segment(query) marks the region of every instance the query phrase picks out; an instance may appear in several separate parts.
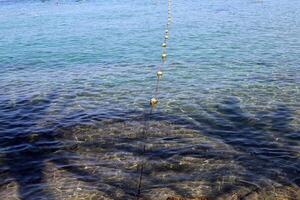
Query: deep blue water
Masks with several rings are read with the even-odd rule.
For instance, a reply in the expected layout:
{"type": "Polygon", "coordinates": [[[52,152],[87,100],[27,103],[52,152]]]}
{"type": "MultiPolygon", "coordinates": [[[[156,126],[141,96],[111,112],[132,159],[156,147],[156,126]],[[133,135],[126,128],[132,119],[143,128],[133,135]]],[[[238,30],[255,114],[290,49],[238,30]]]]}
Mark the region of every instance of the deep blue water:
{"type": "Polygon", "coordinates": [[[0,199],[68,199],[81,198],[134,199],[138,177],[136,166],[141,160],[146,160],[144,181],[141,193],[145,199],[165,199],[169,196],[179,196],[189,198],[201,196],[224,199],[234,195],[250,198],[254,195],[271,199],[281,198],[292,199],[300,198],[300,0],[228,0],[202,1],[198,0],[172,1],[172,21],[168,46],[168,59],[160,86],[159,103],[152,115],[148,114],[148,103],[154,92],[157,66],[161,65],[161,48],[167,16],[167,1],[158,0],[64,1],[0,1],[0,199]],[[147,144],[146,154],[141,154],[143,144],[147,144]],[[146,136],[141,134],[146,127],[146,136]]]}

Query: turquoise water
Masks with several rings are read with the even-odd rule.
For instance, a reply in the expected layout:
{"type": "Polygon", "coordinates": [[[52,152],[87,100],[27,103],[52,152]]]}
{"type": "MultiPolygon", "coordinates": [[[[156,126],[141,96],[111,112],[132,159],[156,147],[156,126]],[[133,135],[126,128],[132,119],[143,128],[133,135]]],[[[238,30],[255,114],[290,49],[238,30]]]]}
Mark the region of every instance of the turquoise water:
{"type": "Polygon", "coordinates": [[[257,195],[272,199],[281,195],[288,199],[299,199],[300,167],[300,0],[286,0],[182,1],[172,0],[172,22],[168,44],[168,60],[160,87],[159,104],[152,115],[148,115],[148,103],[154,92],[157,66],[161,65],[161,47],[167,15],[167,1],[147,0],[118,0],[98,1],[0,1],[0,199],[68,199],[81,198],[134,199],[139,175],[135,166],[142,160],[146,160],[142,196],[146,199],[165,199],[169,196],[190,198],[202,196],[225,199],[235,194],[245,198],[257,195]],[[145,155],[141,153],[144,142],[147,150],[145,155]],[[145,119],[148,134],[141,135],[145,126],[145,119]]]}

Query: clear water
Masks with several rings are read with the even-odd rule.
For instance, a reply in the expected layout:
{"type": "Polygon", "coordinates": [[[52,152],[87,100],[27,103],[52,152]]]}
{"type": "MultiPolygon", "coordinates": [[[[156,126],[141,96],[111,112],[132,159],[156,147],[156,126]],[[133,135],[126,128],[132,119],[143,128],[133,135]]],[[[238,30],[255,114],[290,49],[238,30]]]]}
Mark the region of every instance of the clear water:
{"type": "Polygon", "coordinates": [[[61,1],[57,4],[53,1],[1,1],[0,2],[0,199],[135,199],[139,175],[137,166],[141,161],[145,162],[141,194],[142,199],[165,199],[169,197],[225,199],[300,199],[300,0],[288,0],[182,1],[172,0],[172,23],[168,51],[168,61],[160,87],[159,104],[152,115],[148,115],[148,102],[154,91],[156,69],[160,62],[161,46],[167,14],[167,1],[150,0],[72,1],[61,1]],[[142,145],[146,143],[146,154],[142,153],[142,145]]]}

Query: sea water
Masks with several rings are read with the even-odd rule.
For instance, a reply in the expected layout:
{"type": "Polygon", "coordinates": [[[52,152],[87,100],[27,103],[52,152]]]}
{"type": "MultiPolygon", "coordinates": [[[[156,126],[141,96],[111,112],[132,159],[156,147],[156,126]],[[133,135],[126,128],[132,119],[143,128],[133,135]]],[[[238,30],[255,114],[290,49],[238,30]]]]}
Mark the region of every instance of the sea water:
{"type": "Polygon", "coordinates": [[[140,197],[147,199],[167,199],[168,197],[226,199],[242,197],[246,198],[299,199],[300,168],[300,0],[284,0],[186,1],[172,0],[170,35],[167,50],[168,55],[166,65],[161,65],[161,49],[167,17],[167,1],[158,0],[36,1],[2,1],[0,3],[0,199],[134,199],[137,192],[140,164],[144,162],[144,171],[140,197]],[[155,93],[156,70],[159,66],[163,67],[164,74],[160,84],[157,107],[149,114],[149,100],[155,93]],[[142,151],[146,143],[146,152],[142,151]]]}

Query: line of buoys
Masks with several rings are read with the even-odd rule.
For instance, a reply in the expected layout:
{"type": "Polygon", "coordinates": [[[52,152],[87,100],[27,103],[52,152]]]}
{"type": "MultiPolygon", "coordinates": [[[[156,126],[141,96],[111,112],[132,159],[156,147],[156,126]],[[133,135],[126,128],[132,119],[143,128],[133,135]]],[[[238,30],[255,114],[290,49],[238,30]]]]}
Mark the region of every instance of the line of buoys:
{"type": "MultiPolygon", "coordinates": [[[[162,66],[165,65],[167,57],[167,41],[169,38],[169,28],[171,20],[171,0],[168,0],[168,22],[167,20],[164,38],[162,45],[161,44],[162,50],[161,58],[162,60],[162,66]]],[[[157,80],[156,81],[155,95],[150,99],[150,107],[151,107],[149,115],[149,120],[152,113],[154,107],[158,104],[159,86],[160,81],[162,77],[163,73],[161,66],[159,66],[156,75],[157,80]]],[[[139,200],[140,198],[142,186],[142,181],[145,161],[140,161],[142,162],[136,166],[138,166],[137,170],[139,170],[140,174],[137,187],[136,199],[139,200]]],[[[144,117],[144,126],[143,137],[145,137],[147,133],[148,125],[147,126],[147,121],[145,118],[146,114],[144,117]]],[[[146,145],[144,142],[142,150],[143,148],[142,154],[144,155],[146,151],[146,145]]]]}
{"type": "MultiPolygon", "coordinates": [[[[162,50],[161,58],[162,60],[162,64],[163,66],[166,62],[167,58],[167,42],[169,38],[169,27],[172,20],[171,13],[171,0],[168,0],[168,13],[166,26],[164,38],[162,45],[161,44],[162,50]]],[[[158,97],[159,91],[158,92],[159,85],[158,85],[160,81],[159,81],[162,77],[163,73],[161,68],[159,65],[157,73],[157,82],[155,96],[150,99],[150,106],[153,107],[157,105],[158,101],[158,97]]]]}

